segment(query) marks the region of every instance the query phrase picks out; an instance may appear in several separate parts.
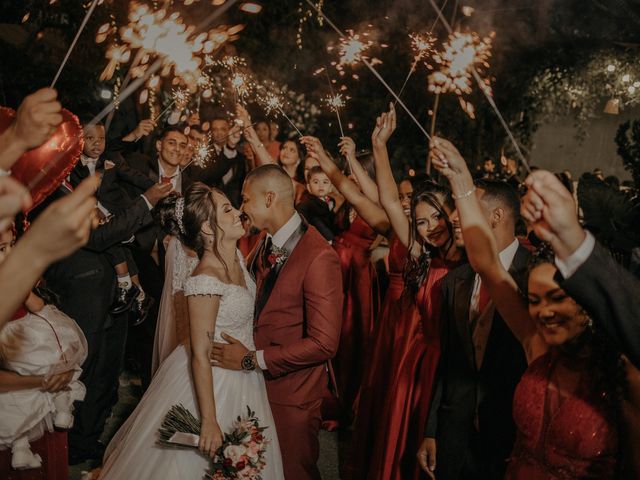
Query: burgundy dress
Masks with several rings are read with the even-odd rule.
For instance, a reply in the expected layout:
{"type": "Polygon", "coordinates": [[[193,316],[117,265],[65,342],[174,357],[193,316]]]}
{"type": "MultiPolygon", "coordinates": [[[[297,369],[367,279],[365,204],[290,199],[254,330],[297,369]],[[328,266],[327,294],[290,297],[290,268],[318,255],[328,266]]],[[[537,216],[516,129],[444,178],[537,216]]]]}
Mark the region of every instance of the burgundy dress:
{"type": "Polygon", "coordinates": [[[341,400],[344,419],[350,417],[354,403],[359,390],[365,366],[365,356],[371,340],[375,323],[374,319],[379,309],[379,300],[377,296],[377,279],[375,269],[371,261],[370,248],[378,234],[363,220],[357,216],[346,231],[338,235],[334,241],[334,247],[340,259],[343,278],[344,298],[342,327],[338,351],[333,363],[335,368],[339,393],[341,400]]]}
{"type": "Polygon", "coordinates": [[[392,360],[392,381],[387,392],[383,416],[376,426],[379,432],[371,459],[372,467],[367,478],[383,480],[403,480],[419,477],[420,473],[415,456],[418,448],[424,437],[424,432],[436,369],[440,354],[440,317],[442,297],[441,286],[443,278],[455,265],[446,263],[437,257],[431,263],[426,280],[420,289],[416,299],[419,315],[412,315],[413,321],[408,330],[409,334],[400,338],[400,349],[397,345],[392,360]]]}
{"type": "Polygon", "coordinates": [[[532,480],[609,479],[614,478],[616,470],[616,454],[618,450],[618,435],[617,428],[596,400],[603,394],[590,384],[591,375],[587,367],[576,369],[562,368],[563,353],[554,349],[530,363],[515,391],[513,413],[517,429],[517,437],[506,475],[507,480],[532,480]],[[562,384],[569,383],[574,385],[570,392],[562,395],[558,393],[558,378],[562,384]]]}
{"type": "Polygon", "coordinates": [[[390,360],[397,348],[396,343],[399,332],[405,332],[413,323],[416,312],[415,302],[409,296],[403,295],[405,285],[403,275],[404,266],[407,256],[407,248],[395,236],[390,239],[388,260],[389,268],[389,284],[376,327],[373,336],[372,344],[359,396],[352,446],[352,459],[347,467],[352,473],[352,478],[366,478],[371,460],[374,445],[378,436],[384,436],[385,432],[378,427],[385,405],[385,400],[392,378],[392,364],[390,360]]]}

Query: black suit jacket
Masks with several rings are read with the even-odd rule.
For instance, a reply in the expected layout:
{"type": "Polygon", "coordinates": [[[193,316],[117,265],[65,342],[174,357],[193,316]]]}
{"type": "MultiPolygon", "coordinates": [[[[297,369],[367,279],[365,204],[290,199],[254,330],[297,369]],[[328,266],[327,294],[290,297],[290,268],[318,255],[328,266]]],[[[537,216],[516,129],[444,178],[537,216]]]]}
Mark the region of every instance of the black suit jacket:
{"type": "Polygon", "coordinates": [[[97,169],[104,169],[104,164],[107,159],[116,164],[112,168],[106,169],[103,172],[101,183],[96,195],[101,204],[111,212],[109,213],[115,213],[130,207],[133,201],[142,193],[152,187],[155,182],[148,176],[136,169],[130,167],[127,161],[118,153],[114,153],[105,158],[101,158],[98,162],[97,169]]]}
{"type": "Polygon", "coordinates": [[[640,281],[633,275],[617,263],[611,256],[606,249],[596,242],[594,250],[588,258],[571,277],[564,279],[558,270],[556,279],[562,288],[586,310],[594,321],[606,331],[609,336],[636,367],[640,369],[640,281]]]}
{"type": "Polygon", "coordinates": [[[228,158],[223,149],[219,154],[215,154],[213,159],[204,169],[192,164],[187,169],[194,180],[202,182],[210,186],[218,188],[225,193],[235,207],[239,207],[241,203],[241,193],[242,187],[246,173],[246,159],[238,150],[235,158],[228,158]],[[232,171],[230,179],[225,183],[223,179],[228,172],[232,171]]]}
{"type": "MultiPolygon", "coordinates": [[[[524,350],[497,311],[494,315],[481,368],[477,370],[469,320],[469,309],[475,274],[470,265],[466,264],[453,270],[443,279],[443,291],[441,355],[427,425],[425,436],[437,438],[437,479],[458,479],[464,458],[475,432],[477,441],[490,445],[489,449],[495,457],[495,463],[499,464],[509,457],[515,438],[515,425],[512,418],[512,401],[515,388],[527,366],[524,350]],[[479,430],[475,426],[476,411],[479,430]]],[[[527,263],[530,255],[524,247],[519,246],[509,271],[524,292],[527,263]]]]}
{"type": "Polygon", "coordinates": [[[117,282],[114,269],[103,252],[109,247],[128,239],[137,230],[152,222],[152,217],[144,200],[140,196],[128,209],[115,215],[109,222],[100,226],[92,232],[86,246],[52,265],[47,270],[44,276],[47,282],[47,286],[60,296],[62,310],[77,322],[84,333],[93,333],[110,326],[109,309],[114,297],[117,282]]]}
{"type": "Polygon", "coordinates": [[[328,204],[322,200],[307,193],[296,207],[298,212],[308,223],[312,225],[321,233],[323,237],[329,241],[333,240],[335,236],[334,230],[335,228],[335,215],[328,204]]]}
{"type": "MultiPolygon", "coordinates": [[[[143,174],[154,182],[159,182],[159,173],[158,160],[143,154],[135,153],[127,157],[126,159],[130,166],[143,174]]],[[[146,253],[150,253],[156,241],[158,241],[158,248],[162,248],[162,241],[164,235],[159,226],[153,223],[141,230],[136,234],[136,241],[141,250],[146,253]]],[[[182,194],[194,182],[189,168],[181,172],[181,188],[182,194]]],[[[132,186],[128,186],[129,193],[132,197],[142,193],[141,189],[132,186]]],[[[163,263],[163,256],[161,251],[161,267],[163,263]]]]}

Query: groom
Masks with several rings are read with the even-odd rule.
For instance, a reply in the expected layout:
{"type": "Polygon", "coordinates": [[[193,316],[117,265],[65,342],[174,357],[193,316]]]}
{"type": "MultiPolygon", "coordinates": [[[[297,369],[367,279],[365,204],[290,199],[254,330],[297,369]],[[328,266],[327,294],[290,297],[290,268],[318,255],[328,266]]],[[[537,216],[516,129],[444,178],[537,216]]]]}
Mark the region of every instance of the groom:
{"type": "Polygon", "coordinates": [[[294,191],[290,176],[280,167],[272,164],[256,168],[247,175],[242,191],[242,210],[255,227],[266,230],[267,234],[249,257],[249,268],[256,278],[257,290],[254,320],[254,338],[257,351],[250,351],[233,337],[223,334],[228,344],[213,344],[212,364],[223,368],[251,370],[259,367],[264,372],[269,400],[276,425],[286,480],[321,479],[317,465],[319,450],[318,434],[321,422],[320,410],[322,399],[326,395],[329,381],[325,363],[335,355],[339,340],[343,299],[340,264],[336,253],[314,227],[307,225],[294,208],[294,191]]]}

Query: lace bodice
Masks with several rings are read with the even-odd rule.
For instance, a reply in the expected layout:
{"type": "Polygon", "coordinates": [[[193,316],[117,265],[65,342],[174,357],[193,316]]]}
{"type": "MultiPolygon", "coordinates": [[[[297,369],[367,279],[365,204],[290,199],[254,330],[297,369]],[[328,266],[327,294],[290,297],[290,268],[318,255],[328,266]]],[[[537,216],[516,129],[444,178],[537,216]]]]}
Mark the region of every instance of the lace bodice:
{"type": "Polygon", "coordinates": [[[215,337],[216,341],[224,342],[220,334],[223,332],[239,340],[250,350],[255,350],[253,335],[253,322],[256,287],[254,282],[247,270],[243,258],[238,250],[238,255],[244,275],[246,287],[223,282],[217,278],[204,274],[188,277],[184,284],[184,296],[199,295],[216,295],[221,297],[215,328],[215,337]]]}

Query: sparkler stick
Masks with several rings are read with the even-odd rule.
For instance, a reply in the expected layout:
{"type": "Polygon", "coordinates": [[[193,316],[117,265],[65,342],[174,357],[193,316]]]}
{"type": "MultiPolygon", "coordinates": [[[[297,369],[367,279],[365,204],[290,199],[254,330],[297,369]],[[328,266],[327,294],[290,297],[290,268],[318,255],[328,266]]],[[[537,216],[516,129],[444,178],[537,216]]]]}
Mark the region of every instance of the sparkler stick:
{"type": "Polygon", "coordinates": [[[176,102],[174,99],[157,117],[153,120],[157,122],[157,120],[161,118],[164,114],[168,112],[169,110],[176,102]]]}
{"type": "MultiPolygon", "coordinates": [[[[137,79],[126,88],[122,90],[118,100],[113,100],[85,126],[90,127],[95,125],[105,118],[115,107],[116,101],[123,101],[131,95],[152,75],[162,67],[164,59],[159,57],[145,72],[143,76],[137,79]]],[[[239,0],[229,0],[223,5],[217,8],[198,25],[195,30],[196,32],[206,27],[217,18],[231,8],[239,0]]],[[[63,157],[61,153],[44,166],[40,171],[32,180],[27,187],[30,190],[41,181],[58,162],[63,157]]],[[[79,137],[74,140],[72,144],[78,143],[80,139],[79,137]]]]}
{"type": "Polygon", "coordinates": [[[299,136],[303,136],[303,135],[294,123],[284,112],[281,107],[277,106],[278,111],[280,112],[291,125],[295,129],[299,136]]]}
{"type": "MultiPolygon", "coordinates": [[[[401,97],[404,90],[408,82],[408,81],[415,71],[417,64],[422,58],[423,52],[420,52],[420,54],[416,56],[409,72],[404,81],[398,94],[398,97],[401,97]]],[[[436,16],[436,19],[427,33],[430,35],[437,24],[438,19],[436,16]]],[[[444,0],[441,9],[445,9],[444,8],[448,2],[448,0],[444,0]]],[[[394,102],[394,107],[396,106],[397,102],[398,101],[394,102]]],[[[431,135],[433,135],[433,128],[431,131],[431,135]]]]}
{"type": "Polygon", "coordinates": [[[86,14],[67,52],[52,82],[51,87],[53,89],[72,52],[77,42],[89,19],[98,3],[99,0],[94,0],[91,5],[86,14]]]}
{"type": "MultiPolygon", "coordinates": [[[[482,80],[475,67],[476,66],[471,66],[471,72],[479,87],[497,116],[514,147],[519,158],[528,173],[532,172],[529,165],[523,154],[519,145],[493,99],[487,90],[486,86],[482,80]]],[[[439,18],[449,33],[453,33],[452,27],[448,22],[441,11],[436,4],[434,0],[429,0],[429,1],[436,12],[439,18]]]]}
{"type": "MultiPolygon", "coordinates": [[[[366,59],[362,58],[360,59],[391,94],[410,117],[428,140],[432,140],[430,136],[424,128],[394,91],[377,71],[366,59]]],[[[320,9],[310,0],[305,0],[309,6],[310,6],[320,14],[336,33],[342,38],[347,38],[345,34],[328,18],[324,12],[320,9]]]]}

